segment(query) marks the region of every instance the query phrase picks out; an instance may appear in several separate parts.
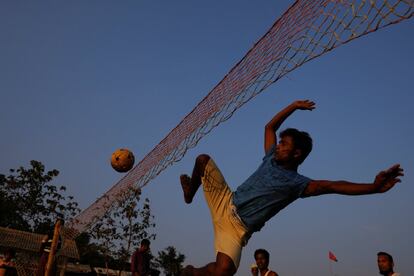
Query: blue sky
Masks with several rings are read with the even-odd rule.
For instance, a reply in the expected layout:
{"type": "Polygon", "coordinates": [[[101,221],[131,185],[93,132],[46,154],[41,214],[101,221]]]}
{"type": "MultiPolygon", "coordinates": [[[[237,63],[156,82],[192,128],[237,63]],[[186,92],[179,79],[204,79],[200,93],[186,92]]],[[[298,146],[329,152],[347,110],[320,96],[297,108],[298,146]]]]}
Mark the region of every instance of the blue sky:
{"type": "MultiPolygon", "coordinates": [[[[42,161],[48,169],[58,169],[61,173],[55,182],[66,186],[84,209],[122,177],[109,166],[110,155],[116,148],[127,147],[134,152],[137,160],[142,159],[223,77],[244,55],[293,1],[166,1],[91,1],[1,1],[0,6],[0,76],[1,110],[0,173],[7,173],[8,169],[28,165],[31,159],[42,161]]],[[[394,255],[397,270],[404,275],[413,275],[412,253],[414,225],[412,211],[414,152],[411,145],[414,139],[413,80],[414,21],[411,19],[356,40],[306,64],[274,84],[235,113],[233,117],[210,133],[178,163],[170,167],[144,188],[143,196],[150,198],[157,225],[157,240],[151,245],[154,253],[172,245],[187,256],[186,264],[202,265],[214,259],[213,233],[208,210],[201,193],[197,194],[192,205],[184,205],[178,179],[180,173],[190,173],[196,156],[201,153],[209,153],[216,161],[233,190],[254,171],[263,156],[263,127],[274,114],[295,99],[312,99],[318,106],[313,112],[296,112],[283,126],[307,130],[314,138],[314,150],[300,169],[301,173],[315,179],[350,180],[358,182],[371,182],[379,171],[399,162],[406,171],[401,183],[387,194],[357,197],[325,196],[297,201],[268,222],[262,231],[255,234],[243,252],[241,264],[237,275],[248,275],[255,248],[264,247],[271,253],[271,267],[281,275],[329,275],[328,250],[333,251],[340,261],[331,267],[337,275],[377,275],[376,253],[382,249],[394,255]]]]}

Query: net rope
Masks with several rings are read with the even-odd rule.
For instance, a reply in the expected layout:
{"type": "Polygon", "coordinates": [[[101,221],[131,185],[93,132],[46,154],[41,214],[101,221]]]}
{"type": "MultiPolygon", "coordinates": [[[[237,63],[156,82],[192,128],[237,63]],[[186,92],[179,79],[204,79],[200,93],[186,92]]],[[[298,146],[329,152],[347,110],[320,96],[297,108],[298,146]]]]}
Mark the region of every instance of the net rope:
{"type": "Polygon", "coordinates": [[[385,27],[411,18],[413,14],[414,0],[385,0],[381,1],[369,0],[312,0],[297,0],[293,4],[254,45],[247,53],[189,114],[128,173],[109,190],[68,224],[72,229],[74,235],[88,228],[98,219],[111,210],[113,201],[120,196],[125,196],[125,192],[132,186],[143,187],[170,165],[181,160],[188,149],[195,147],[199,140],[221,123],[229,119],[236,110],[263,91],[269,86],[287,74],[305,63],[318,57],[352,40],[385,27]]]}

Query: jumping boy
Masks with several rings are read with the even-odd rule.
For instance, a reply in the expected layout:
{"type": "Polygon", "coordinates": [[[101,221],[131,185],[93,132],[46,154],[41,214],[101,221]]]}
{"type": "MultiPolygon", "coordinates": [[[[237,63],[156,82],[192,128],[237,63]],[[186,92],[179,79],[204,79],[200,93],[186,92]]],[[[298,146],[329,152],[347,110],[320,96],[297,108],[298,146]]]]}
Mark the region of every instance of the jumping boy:
{"type": "Polygon", "coordinates": [[[284,121],[296,110],[311,110],[315,109],[315,103],[308,100],[294,102],[275,115],[265,127],[264,147],[265,155],[262,163],[252,175],[232,193],[220,171],[210,156],[203,154],[197,156],[191,178],[187,175],[181,175],[180,180],[184,195],[184,199],[187,204],[191,202],[200,185],[203,184],[205,198],[211,213],[214,228],[216,260],[199,269],[188,265],[183,271],[183,275],[214,275],[221,276],[234,275],[239,265],[242,249],[246,244],[252,233],[259,231],[265,223],[282,209],[297,199],[325,194],[360,195],[388,192],[399,181],[399,177],[403,175],[403,169],[397,164],[377,174],[373,183],[359,184],[346,181],[312,180],[297,173],[298,167],[305,159],[312,149],[312,140],[308,133],[290,128],[283,131],[279,134],[280,140],[278,144],[276,132],[284,121]]]}

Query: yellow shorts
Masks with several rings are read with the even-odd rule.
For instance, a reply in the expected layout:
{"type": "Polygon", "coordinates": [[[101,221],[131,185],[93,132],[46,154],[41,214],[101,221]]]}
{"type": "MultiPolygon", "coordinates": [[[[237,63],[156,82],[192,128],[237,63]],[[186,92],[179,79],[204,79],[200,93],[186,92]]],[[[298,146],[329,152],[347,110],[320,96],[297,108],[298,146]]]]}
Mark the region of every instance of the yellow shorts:
{"type": "Polygon", "coordinates": [[[232,202],[232,198],[233,194],[220,171],[217,167],[214,161],[211,158],[207,163],[202,181],[205,198],[211,213],[212,220],[214,228],[215,246],[216,254],[219,252],[224,253],[232,259],[237,269],[240,262],[242,247],[246,245],[249,237],[247,229],[236,213],[236,209],[232,202]]]}

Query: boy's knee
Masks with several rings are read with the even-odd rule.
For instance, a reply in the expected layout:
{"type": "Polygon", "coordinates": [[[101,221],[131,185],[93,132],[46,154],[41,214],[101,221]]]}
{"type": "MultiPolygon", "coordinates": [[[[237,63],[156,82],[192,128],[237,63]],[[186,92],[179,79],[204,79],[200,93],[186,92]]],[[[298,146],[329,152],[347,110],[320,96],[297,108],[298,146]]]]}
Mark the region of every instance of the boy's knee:
{"type": "Polygon", "coordinates": [[[199,154],[201,155],[197,156],[196,161],[196,166],[201,169],[205,169],[203,168],[207,165],[208,161],[212,158],[209,155],[205,154],[199,154]]]}
{"type": "Polygon", "coordinates": [[[213,275],[227,276],[231,276],[235,274],[236,272],[233,265],[229,264],[220,263],[216,268],[216,273],[213,275]]]}
{"type": "Polygon", "coordinates": [[[219,252],[217,256],[216,267],[216,273],[215,275],[227,276],[231,276],[235,274],[237,270],[237,269],[232,260],[230,257],[223,253],[219,252]]]}
{"type": "Polygon", "coordinates": [[[199,162],[208,162],[208,161],[211,157],[207,154],[201,154],[197,156],[196,161],[199,162]]]}

